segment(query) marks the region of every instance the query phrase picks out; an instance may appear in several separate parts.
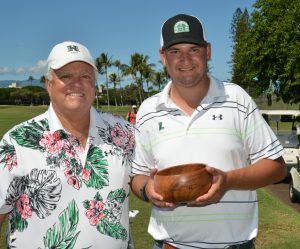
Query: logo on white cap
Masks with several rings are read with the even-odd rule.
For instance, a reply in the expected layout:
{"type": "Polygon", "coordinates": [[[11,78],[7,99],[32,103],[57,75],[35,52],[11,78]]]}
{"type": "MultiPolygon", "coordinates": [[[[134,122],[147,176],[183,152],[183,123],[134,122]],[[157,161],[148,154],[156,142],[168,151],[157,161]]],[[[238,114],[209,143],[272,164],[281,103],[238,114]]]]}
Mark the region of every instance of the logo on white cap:
{"type": "Polygon", "coordinates": [[[74,51],[75,53],[75,51],[78,52],[79,52],[79,50],[78,46],[74,45],[71,45],[67,46],[69,52],[70,52],[74,51]]]}

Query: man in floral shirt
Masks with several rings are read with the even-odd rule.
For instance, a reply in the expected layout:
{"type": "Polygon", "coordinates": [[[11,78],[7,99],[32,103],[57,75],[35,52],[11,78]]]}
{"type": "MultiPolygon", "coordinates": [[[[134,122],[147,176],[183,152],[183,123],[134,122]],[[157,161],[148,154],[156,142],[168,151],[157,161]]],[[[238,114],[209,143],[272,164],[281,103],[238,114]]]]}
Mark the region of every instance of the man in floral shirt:
{"type": "Polygon", "coordinates": [[[51,101],[48,111],[34,118],[16,126],[6,133],[0,143],[0,221],[8,214],[9,219],[7,243],[9,248],[99,248],[114,249],[127,248],[129,233],[128,200],[130,167],[134,145],[134,140],[132,126],[126,121],[109,113],[100,112],[92,107],[95,94],[95,86],[97,71],[94,61],[87,48],[77,42],[63,42],[55,46],[48,57],[47,64],[46,85],[51,101]]]}

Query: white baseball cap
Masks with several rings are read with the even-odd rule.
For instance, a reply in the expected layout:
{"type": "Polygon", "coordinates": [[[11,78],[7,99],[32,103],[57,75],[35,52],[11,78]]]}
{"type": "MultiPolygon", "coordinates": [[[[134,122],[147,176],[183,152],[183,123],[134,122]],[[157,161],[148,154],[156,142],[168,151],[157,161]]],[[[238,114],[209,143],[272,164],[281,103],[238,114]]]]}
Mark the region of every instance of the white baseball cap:
{"type": "Polygon", "coordinates": [[[54,46],[49,55],[47,61],[47,70],[49,71],[50,68],[56,70],[64,66],[69,63],[76,61],[81,61],[85,62],[89,64],[95,69],[97,70],[94,60],[89,51],[85,46],[76,42],[70,41],[65,41],[54,46]]]}

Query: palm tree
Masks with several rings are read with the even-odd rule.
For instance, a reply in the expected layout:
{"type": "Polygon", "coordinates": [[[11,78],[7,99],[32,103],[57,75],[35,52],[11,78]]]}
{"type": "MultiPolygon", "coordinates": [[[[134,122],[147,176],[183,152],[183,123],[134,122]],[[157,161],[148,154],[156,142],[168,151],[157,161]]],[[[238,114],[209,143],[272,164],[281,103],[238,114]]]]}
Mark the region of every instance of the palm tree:
{"type": "Polygon", "coordinates": [[[32,86],[32,82],[34,79],[34,77],[30,75],[28,79],[30,81],[31,89],[30,88],[31,94],[31,101],[29,102],[31,102],[30,106],[34,105],[33,104],[33,97],[32,86]]]}
{"type": "Polygon", "coordinates": [[[154,73],[155,82],[153,82],[154,85],[158,87],[158,91],[161,91],[162,89],[167,83],[170,79],[170,77],[165,66],[163,65],[161,60],[158,62],[162,65],[162,69],[154,73]]]}
{"type": "MultiPolygon", "coordinates": [[[[127,75],[131,75],[132,78],[135,85],[139,86],[138,81],[137,73],[138,73],[139,66],[141,63],[141,55],[137,53],[133,53],[130,58],[130,62],[129,65],[125,65],[123,66],[124,74],[127,75]]],[[[139,89],[138,88],[138,92],[140,100],[142,100],[142,97],[139,89]]]]}
{"type": "Polygon", "coordinates": [[[33,76],[29,76],[28,81],[30,81],[31,85],[32,88],[32,82],[34,79],[34,77],[33,76]]]}
{"type": "Polygon", "coordinates": [[[144,90],[143,86],[144,80],[144,74],[146,71],[150,71],[155,64],[149,63],[151,64],[148,64],[149,56],[137,53],[135,53],[131,55],[130,63],[125,69],[125,74],[127,75],[131,75],[135,84],[137,85],[139,97],[139,101],[142,102],[144,99],[144,90]]]}
{"type": "Polygon", "coordinates": [[[43,74],[40,78],[40,83],[44,83],[45,85],[46,79],[44,75],[43,74]]]}
{"type": "Polygon", "coordinates": [[[159,91],[163,90],[162,89],[167,83],[169,79],[169,76],[165,67],[163,67],[163,69],[159,71],[154,73],[154,79],[153,83],[156,87],[157,85],[158,91],[159,91]]]}
{"type": "Polygon", "coordinates": [[[156,72],[154,76],[155,81],[152,83],[156,86],[157,86],[159,92],[163,83],[163,79],[162,72],[156,72]]]}
{"type": "Polygon", "coordinates": [[[151,66],[150,66],[146,64],[144,68],[143,75],[144,78],[146,82],[147,92],[147,97],[149,97],[149,82],[153,82],[154,80],[154,71],[151,66]]]}
{"type": "Polygon", "coordinates": [[[108,111],[109,109],[110,104],[109,95],[109,87],[108,72],[108,68],[112,66],[112,57],[108,57],[108,54],[106,53],[101,53],[99,57],[97,58],[96,59],[95,63],[98,70],[99,74],[105,74],[106,79],[107,97],[108,111]]]}
{"type": "Polygon", "coordinates": [[[119,83],[120,94],[121,104],[121,106],[125,105],[123,103],[122,88],[121,83],[123,74],[123,70],[122,69],[124,65],[121,64],[120,60],[116,60],[113,64],[116,68],[117,66],[117,76],[119,80],[118,84],[119,83]]]}
{"type": "MultiPolygon", "coordinates": [[[[151,58],[147,55],[142,55],[141,53],[141,62],[138,69],[139,71],[140,76],[140,80],[139,81],[141,85],[139,86],[140,88],[143,99],[144,99],[144,78],[146,81],[147,87],[147,91],[149,89],[149,85],[148,85],[151,78],[151,76],[153,72],[153,67],[156,65],[152,63],[148,63],[148,60],[151,58]]],[[[149,97],[149,94],[148,95],[149,97]]]]}
{"type": "Polygon", "coordinates": [[[113,73],[109,75],[109,82],[112,83],[113,83],[114,95],[115,102],[115,106],[117,106],[116,91],[116,86],[120,81],[120,80],[116,73],[113,73]]]}

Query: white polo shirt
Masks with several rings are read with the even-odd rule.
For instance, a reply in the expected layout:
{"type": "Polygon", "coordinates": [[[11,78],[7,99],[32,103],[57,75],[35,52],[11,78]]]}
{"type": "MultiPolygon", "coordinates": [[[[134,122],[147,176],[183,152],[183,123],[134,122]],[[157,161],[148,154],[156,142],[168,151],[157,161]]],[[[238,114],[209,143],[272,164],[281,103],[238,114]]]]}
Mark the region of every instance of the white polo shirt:
{"type": "MultiPolygon", "coordinates": [[[[135,158],[132,170],[134,174],[143,174],[148,175],[151,168],[156,167],[160,170],[169,166],[188,163],[202,163],[226,171],[237,169],[246,166],[264,158],[275,159],[283,154],[283,149],[280,143],[261,115],[257,107],[251,98],[242,88],[235,84],[222,82],[210,77],[210,86],[207,94],[191,117],[187,115],[176,106],[169,97],[171,81],[162,92],[144,101],[138,111],[136,127],[136,145],[135,158]]],[[[218,203],[202,207],[188,207],[184,206],[173,209],[166,209],[153,207],[150,220],[148,231],[156,240],[166,240],[172,242],[179,248],[224,248],[224,246],[248,240],[256,237],[258,228],[258,209],[256,191],[235,191],[231,190],[226,193],[218,203]]]]}
{"type": "Polygon", "coordinates": [[[127,249],[129,233],[129,218],[128,201],[130,168],[134,145],[134,136],[132,127],[127,121],[112,114],[99,112],[92,108],[89,135],[86,148],[82,148],[79,141],[65,130],[59,120],[51,106],[44,114],[22,123],[6,133],[0,143],[0,213],[10,212],[9,219],[8,244],[10,248],[30,249],[35,248],[90,248],[127,249]]]}

